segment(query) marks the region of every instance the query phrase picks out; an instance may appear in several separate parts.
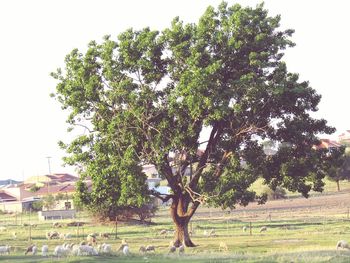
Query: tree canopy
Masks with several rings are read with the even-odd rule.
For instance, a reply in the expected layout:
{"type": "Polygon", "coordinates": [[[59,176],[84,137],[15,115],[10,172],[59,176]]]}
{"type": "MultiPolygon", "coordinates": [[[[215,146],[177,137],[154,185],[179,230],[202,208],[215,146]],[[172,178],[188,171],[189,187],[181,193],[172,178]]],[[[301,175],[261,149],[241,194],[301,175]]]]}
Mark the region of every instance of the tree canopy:
{"type": "Polygon", "coordinates": [[[306,81],[300,81],[298,75],[287,71],[286,63],[282,60],[284,49],[295,46],[291,39],[294,30],[280,30],[280,16],[271,17],[261,4],[254,8],[237,5],[229,6],[224,2],[216,8],[209,7],[197,23],[187,24],[177,18],[162,32],[146,28],[139,30],[129,29],[119,35],[117,41],[106,35],[102,43],[90,42],[85,53],[75,49],[65,58],[65,68],[51,74],[58,81],[55,97],[69,113],[68,122],[74,127],[83,126],[88,133],[80,136],[68,144],[61,144],[68,152],[66,163],[80,165],[82,177],[91,177],[93,181],[92,190],[88,190],[82,181],[78,190],[85,193],[88,201],[92,194],[101,206],[106,198],[115,198],[114,204],[141,204],[146,195],[145,178],[141,171],[142,164],[153,164],[167,181],[173,192],[165,196],[152,190],[152,194],[164,200],[172,200],[171,214],[176,226],[176,243],[184,242],[188,246],[194,246],[188,235],[187,225],[199,205],[204,202],[216,206],[233,208],[237,204],[247,205],[251,201],[260,199],[249,187],[260,176],[273,190],[278,186],[307,195],[310,190],[322,191],[325,169],[322,162],[326,157],[325,152],[316,150],[311,147],[318,143],[317,134],[335,132],[323,119],[315,119],[310,114],[316,111],[321,97],[306,81]],[[263,150],[263,142],[268,140],[280,146],[276,154],[267,156],[263,150]],[[117,190],[113,197],[106,195],[109,189],[117,190]],[[186,176],[186,170],[191,167],[192,176],[186,176]]]}

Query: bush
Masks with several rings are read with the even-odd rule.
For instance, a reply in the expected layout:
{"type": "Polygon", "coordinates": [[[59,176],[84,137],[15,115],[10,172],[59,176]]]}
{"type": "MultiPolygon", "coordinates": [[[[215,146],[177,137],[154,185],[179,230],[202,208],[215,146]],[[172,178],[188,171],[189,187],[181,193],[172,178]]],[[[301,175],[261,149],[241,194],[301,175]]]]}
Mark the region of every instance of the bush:
{"type": "Polygon", "coordinates": [[[286,199],[286,192],[284,188],[278,186],[275,190],[271,189],[270,187],[266,187],[263,193],[267,195],[268,200],[269,200],[286,199]]]}
{"type": "Polygon", "coordinates": [[[43,207],[43,201],[41,200],[37,201],[36,201],[31,204],[31,206],[34,212],[35,211],[41,211],[43,207]]]}

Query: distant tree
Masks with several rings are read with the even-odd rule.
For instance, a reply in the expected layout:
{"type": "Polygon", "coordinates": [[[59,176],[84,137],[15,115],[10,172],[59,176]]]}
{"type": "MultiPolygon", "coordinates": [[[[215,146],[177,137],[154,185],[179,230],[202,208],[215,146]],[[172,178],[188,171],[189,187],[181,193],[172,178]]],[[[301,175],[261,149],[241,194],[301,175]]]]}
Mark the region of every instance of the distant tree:
{"type": "Polygon", "coordinates": [[[37,200],[39,201],[34,201],[31,206],[34,212],[35,211],[41,211],[44,205],[44,202],[41,200],[37,200]]]}
{"type": "Polygon", "coordinates": [[[234,208],[237,204],[246,205],[251,201],[265,202],[267,196],[258,196],[249,188],[260,176],[273,190],[280,186],[290,191],[298,191],[307,197],[310,190],[322,191],[324,177],[326,173],[326,151],[316,150],[311,146],[320,143],[315,134],[334,132],[334,128],[328,127],[325,120],[314,119],[309,113],[316,111],[321,97],[305,82],[300,82],[297,74],[288,72],[286,65],[282,60],[284,49],[295,45],[290,39],[293,30],[279,30],[280,16],[270,17],[262,4],[252,8],[223,3],[216,9],[209,7],[197,24],[185,24],[177,18],[163,32],[153,31],[148,28],[138,31],[130,29],[119,35],[117,42],[107,36],[101,44],[91,41],[85,54],[76,49],[66,56],[64,70],[59,69],[51,75],[58,80],[55,97],[70,113],[67,121],[74,127],[84,127],[84,134],[67,144],[60,144],[69,153],[66,162],[81,167],[82,178],[90,177],[93,181],[91,191],[83,181],[77,184],[77,190],[84,204],[91,204],[90,208],[108,210],[113,214],[117,214],[118,209],[134,204],[141,206],[148,195],[144,176],[141,171],[141,164],[153,164],[172,190],[171,194],[162,194],[153,189],[152,194],[164,201],[171,200],[170,213],[175,225],[175,245],[194,246],[188,231],[188,224],[198,208],[203,203],[224,208],[234,208]],[[274,155],[265,155],[261,142],[265,140],[270,140],[282,145],[274,155]],[[193,172],[190,177],[184,174],[188,167],[193,167],[193,172]],[[203,154],[197,154],[198,147],[205,147],[203,154]]]}
{"type": "Polygon", "coordinates": [[[337,184],[337,190],[340,191],[340,181],[343,180],[350,180],[350,148],[340,147],[340,148],[332,150],[332,154],[328,176],[329,179],[336,182],[337,184]]]}
{"type": "Polygon", "coordinates": [[[47,195],[42,198],[43,203],[43,207],[44,207],[48,210],[50,210],[54,208],[56,204],[56,202],[54,196],[51,194],[47,195]]]}

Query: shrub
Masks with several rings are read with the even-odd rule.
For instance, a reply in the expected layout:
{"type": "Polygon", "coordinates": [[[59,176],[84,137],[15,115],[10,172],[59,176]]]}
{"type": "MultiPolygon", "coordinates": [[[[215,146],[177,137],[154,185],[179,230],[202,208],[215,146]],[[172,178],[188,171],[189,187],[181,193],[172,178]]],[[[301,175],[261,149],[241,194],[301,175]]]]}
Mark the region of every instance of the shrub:
{"type": "Polygon", "coordinates": [[[284,188],[277,186],[275,190],[271,189],[270,187],[266,187],[263,193],[267,195],[268,200],[269,200],[286,199],[286,192],[284,188]]]}

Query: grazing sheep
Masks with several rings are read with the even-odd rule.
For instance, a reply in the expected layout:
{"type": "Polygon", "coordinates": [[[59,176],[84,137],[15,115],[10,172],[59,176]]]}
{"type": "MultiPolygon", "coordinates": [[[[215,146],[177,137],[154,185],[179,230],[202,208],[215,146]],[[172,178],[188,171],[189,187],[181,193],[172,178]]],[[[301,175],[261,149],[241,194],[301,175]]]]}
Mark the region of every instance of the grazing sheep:
{"type": "Polygon", "coordinates": [[[87,237],[87,242],[89,243],[96,244],[97,242],[97,240],[95,234],[89,234],[87,237]]]}
{"type": "Polygon", "coordinates": [[[35,246],[33,246],[32,251],[32,255],[36,255],[37,251],[37,247],[35,246]]]}
{"type": "Polygon", "coordinates": [[[10,251],[11,247],[7,245],[5,246],[0,246],[0,254],[10,254],[10,251]]]}
{"type": "Polygon", "coordinates": [[[139,252],[144,254],[146,252],[146,248],[145,247],[141,245],[139,249],[139,252]]]}
{"type": "Polygon", "coordinates": [[[228,247],[226,243],[224,242],[220,242],[219,247],[219,251],[223,250],[224,251],[228,251],[228,247]]]}
{"type": "Polygon", "coordinates": [[[99,233],[99,237],[104,239],[108,239],[109,237],[109,233],[99,233]]]}
{"type": "Polygon", "coordinates": [[[185,248],[183,244],[181,244],[178,249],[179,254],[184,254],[185,250],[185,248]]]}
{"type": "Polygon", "coordinates": [[[60,234],[56,231],[50,231],[46,233],[47,240],[48,239],[59,238],[60,236],[60,234]]]}
{"type": "Polygon", "coordinates": [[[153,245],[147,245],[145,249],[147,251],[145,252],[150,252],[151,251],[155,252],[155,246],[153,245]]]}
{"type": "Polygon", "coordinates": [[[112,250],[112,248],[110,244],[103,243],[103,244],[98,246],[98,252],[100,253],[107,254],[111,254],[112,250]]]}
{"type": "Polygon", "coordinates": [[[167,236],[167,232],[168,232],[166,229],[162,229],[164,230],[159,231],[158,235],[161,236],[163,236],[165,238],[167,236]]]}
{"type": "Polygon", "coordinates": [[[244,231],[242,232],[246,232],[248,228],[247,226],[243,226],[242,230],[244,231]]]}
{"type": "Polygon", "coordinates": [[[96,256],[98,255],[98,251],[95,248],[88,245],[80,245],[78,248],[78,256],[96,256]]]}
{"type": "Polygon", "coordinates": [[[36,253],[37,249],[37,247],[33,244],[29,246],[26,251],[25,254],[26,255],[29,253],[36,253]]]}
{"type": "Polygon", "coordinates": [[[58,222],[55,222],[52,224],[54,228],[61,228],[62,226],[63,225],[58,222]]]}
{"type": "Polygon", "coordinates": [[[53,255],[59,257],[64,256],[68,256],[71,251],[70,250],[70,249],[67,244],[63,244],[63,245],[56,246],[54,250],[53,255]]]}
{"type": "Polygon", "coordinates": [[[130,254],[129,247],[128,245],[124,245],[123,250],[122,251],[125,256],[128,256],[130,254]]]}
{"type": "Polygon", "coordinates": [[[341,240],[337,242],[336,249],[340,248],[345,249],[350,249],[350,247],[347,241],[341,240]]]}
{"type": "Polygon", "coordinates": [[[8,231],[6,230],[8,229],[4,226],[0,226],[0,232],[8,231]]]}
{"type": "Polygon", "coordinates": [[[262,232],[266,232],[267,231],[267,227],[266,226],[262,226],[264,227],[261,227],[259,232],[261,233],[262,232]]]}
{"type": "Polygon", "coordinates": [[[48,245],[43,245],[41,251],[42,251],[42,255],[43,257],[47,257],[48,255],[48,245]]]}
{"type": "Polygon", "coordinates": [[[176,251],[176,247],[174,246],[174,242],[172,241],[171,240],[169,246],[169,250],[168,255],[170,253],[174,253],[176,251]]]}
{"type": "Polygon", "coordinates": [[[122,239],[121,245],[120,246],[117,251],[123,251],[124,247],[127,246],[128,246],[128,245],[125,239],[122,239]]]}

